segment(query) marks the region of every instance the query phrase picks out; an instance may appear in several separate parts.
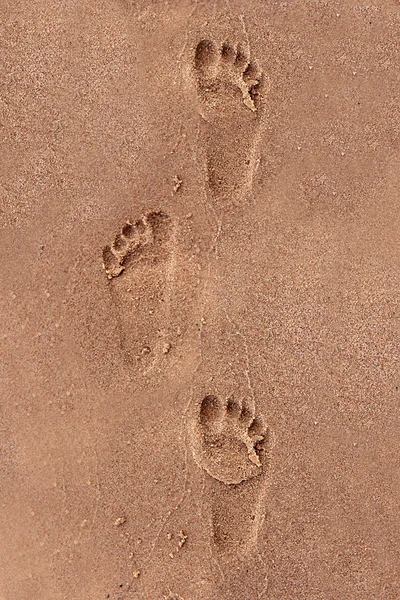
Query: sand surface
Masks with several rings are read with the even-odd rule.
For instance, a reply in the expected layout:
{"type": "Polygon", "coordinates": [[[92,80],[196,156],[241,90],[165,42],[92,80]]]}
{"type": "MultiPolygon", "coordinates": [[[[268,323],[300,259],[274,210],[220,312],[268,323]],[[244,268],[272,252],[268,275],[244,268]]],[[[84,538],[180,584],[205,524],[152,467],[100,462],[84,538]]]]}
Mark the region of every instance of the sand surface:
{"type": "Polygon", "coordinates": [[[212,0],[162,0],[0,1],[1,247],[4,259],[1,278],[0,457],[0,600],[398,600],[400,596],[399,340],[400,194],[399,144],[400,122],[400,3],[396,0],[377,0],[367,5],[349,1],[212,0]]]}

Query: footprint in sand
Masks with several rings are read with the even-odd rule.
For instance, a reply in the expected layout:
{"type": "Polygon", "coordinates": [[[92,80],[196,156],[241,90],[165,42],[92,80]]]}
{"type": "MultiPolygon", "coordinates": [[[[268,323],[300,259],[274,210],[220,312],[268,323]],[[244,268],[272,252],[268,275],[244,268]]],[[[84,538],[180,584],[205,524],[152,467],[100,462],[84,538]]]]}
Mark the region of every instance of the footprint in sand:
{"type": "Polygon", "coordinates": [[[207,479],[211,501],[211,514],[214,542],[217,552],[225,558],[234,558],[241,553],[246,553],[254,549],[261,520],[263,516],[263,497],[266,487],[266,480],[268,432],[261,418],[256,416],[253,402],[245,401],[239,402],[233,398],[224,401],[214,396],[208,395],[202,400],[197,417],[193,421],[191,436],[193,455],[198,466],[206,471],[209,476],[207,479]]]}
{"type": "Polygon", "coordinates": [[[124,355],[130,363],[154,358],[155,354],[165,352],[168,347],[165,336],[167,317],[170,302],[169,283],[173,262],[173,222],[169,216],[161,212],[150,212],[135,221],[126,223],[116,236],[113,243],[103,248],[103,266],[110,281],[110,292],[119,322],[121,343],[124,355]]]}
{"type": "Polygon", "coordinates": [[[241,44],[234,46],[226,42],[220,48],[210,40],[203,40],[198,43],[195,54],[195,69],[203,121],[203,131],[207,163],[208,183],[212,197],[233,201],[238,199],[251,188],[255,164],[255,152],[258,140],[262,101],[263,76],[257,62],[251,59],[248,50],[241,44]]]}

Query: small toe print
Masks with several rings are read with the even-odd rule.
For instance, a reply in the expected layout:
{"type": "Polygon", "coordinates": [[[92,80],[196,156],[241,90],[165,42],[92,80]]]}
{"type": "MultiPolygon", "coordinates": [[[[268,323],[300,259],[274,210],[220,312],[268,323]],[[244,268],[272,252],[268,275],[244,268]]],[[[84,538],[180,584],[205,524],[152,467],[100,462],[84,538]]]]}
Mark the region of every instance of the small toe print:
{"type": "Polygon", "coordinates": [[[134,239],[135,235],[135,229],[132,223],[128,222],[122,227],[122,234],[125,238],[129,240],[134,239]]]}
{"type": "Polygon", "coordinates": [[[143,218],[140,218],[142,219],[138,219],[134,224],[134,227],[138,234],[140,235],[144,233],[146,228],[143,218]]]}
{"type": "Polygon", "coordinates": [[[108,245],[103,248],[103,266],[109,278],[117,277],[125,268],[120,264],[119,260],[112,250],[111,246],[108,245]]]}
{"type": "Polygon", "coordinates": [[[249,63],[249,55],[246,49],[240,44],[239,44],[237,48],[236,57],[234,63],[237,69],[243,72],[245,71],[249,63]]]}
{"type": "Polygon", "coordinates": [[[200,414],[200,422],[203,426],[208,425],[214,423],[219,420],[222,416],[223,412],[223,407],[221,402],[216,396],[208,395],[203,400],[201,405],[200,414]]]}
{"type": "Polygon", "coordinates": [[[248,65],[243,74],[243,77],[244,81],[250,85],[254,85],[259,83],[261,76],[261,71],[259,67],[255,61],[251,61],[248,65]]]}
{"type": "Polygon", "coordinates": [[[256,416],[253,420],[249,427],[249,434],[253,437],[263,436],[265,432],[265,426],[263,421],[261,417],[256,416]]]}
{"type": "Polygon", "coordinates": [[[246,401],[244,401],[242,407],[241,413],[240,416],[240,420],[244,425],[248,427],[253,422],[254,418],[254,410],[250,403],[246,401]]]}
{"type": "Polygon", "coordinates": [[[232,46],[227,42],[225,42],[222,47],[221,54],[221,56],[222,60],[228,63],[234,63],[236,57],[236,53],[234,47],[232,46]]]}
{"type": "Polygon", "coordinates": [[[233,398],[229,398],[227,402],[227,415],[233,418],[239,418],[239,417],[241,413],[241,405],[233,398]]]}
{"type": "Polygon", "coordinates": [[[262,74],[262,72],[258,77],[257,81],[254,83],[248,82],[246,83],[250,84],[249,89],[249,95],[254,99],[259,99],[261,96],[265,91],[265,80],[262,74]]]}
{"type": "Polygon", "coordinates": [[[217,56],[217,50],[215,45],[212,41],[208,40],[201,40],[197,46],[195,56],[195,64],[196,68],[203,68],[208,67],[212,65],[216,62],[217,56]]]}
{"type": "Polygon", "coordinates": [[[115,266],[119,266],[119,262],[117,258],[109,245],[108,245],[104,247],[102,252],[103,256],[103,262],[106,268],[115,266]]]}
{"type": "Polygon", "coordinates": [[[113,244],[113,248],[116,252],[120,252],[124,250],[128,245],[128,241],[123,235],[119,234],[115,237],[115,239],[113,244]]]}

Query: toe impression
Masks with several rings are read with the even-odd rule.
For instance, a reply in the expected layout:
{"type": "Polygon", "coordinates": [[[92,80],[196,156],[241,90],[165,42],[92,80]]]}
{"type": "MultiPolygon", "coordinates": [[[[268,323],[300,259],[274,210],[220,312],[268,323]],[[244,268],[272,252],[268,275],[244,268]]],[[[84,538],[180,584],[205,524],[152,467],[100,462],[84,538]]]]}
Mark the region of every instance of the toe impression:
{"type": "Polygon", "coordinates": [[[200,424],[204,427],[212,425],[216,423],[221,420],[223,413],[223,407],[221,402],[217,397],[212,395],[207,395],[203,400],[201,405],[200,414],[200,424]]]}
{"type": "Polygon", "coordinates": [[[201,40],[198,44],[196,49],[195,56],[195,65],[198,70],[203,70],[208,68],[215,64],[217,60],[217,50],[215,45],[212,41],[208,40],[201,40]]]}

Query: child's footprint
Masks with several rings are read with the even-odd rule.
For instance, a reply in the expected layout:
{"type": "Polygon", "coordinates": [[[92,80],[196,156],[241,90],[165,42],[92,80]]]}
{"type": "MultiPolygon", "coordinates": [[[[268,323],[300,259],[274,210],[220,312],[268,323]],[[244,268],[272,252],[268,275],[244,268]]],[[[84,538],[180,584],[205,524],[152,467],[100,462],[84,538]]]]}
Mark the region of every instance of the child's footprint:
{"type": "Polygon", "coordinates": [[[119,321],[121,342],[125,356],[131,361],[151,359],[158,353],[165,352],[167,322],[170,296],[170,285],[173,250],[173,226],[171,218],[162,212],[150,212],[134,222],[127,222],[115,238],[113,243],[103,248],[103,266],[110,281],[110,290],[119,321]]]}
{"type": "Polygon", "coordinates": [[[256,416],[253,403],[248,401],[238,402],[233,397],[225,401],[210,395],[204,398],[201,404],[198,416],[193,423],[191,434],[193,452],[196,463],[212,477],[207,478],[211,503],[211,513],[214,541],[217,552],[225,558],[250,551],[254,548],[262,515],[262,501],[266,486],[265,478],[267,463],[267,445],[268,439],[267,430],[261,418],[256,416]]]}
{"type": "Polygon", "coordinates": [[[195,54],[195,69],[199,94],[202,104],[203,129],[207,163],[208,181],[211,194],[216,198],[231,200],[239,199],[251,188],[255,162],[255,151],[258,139],[263,78],[258,64],[250,58],[248,50],[242,45],[234,46],[226,42],[218,48],[211,40],[201,40],[197,46],[195,54]]]}

